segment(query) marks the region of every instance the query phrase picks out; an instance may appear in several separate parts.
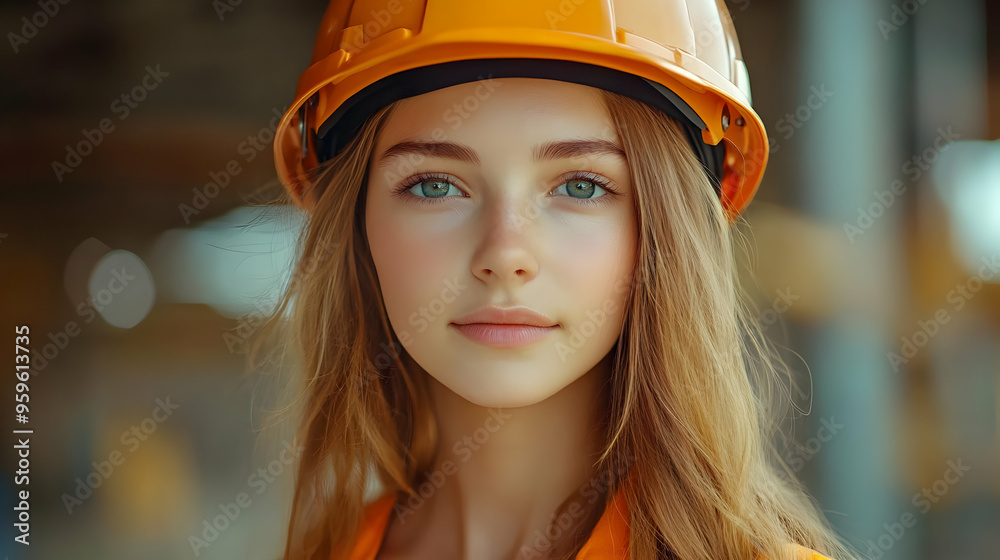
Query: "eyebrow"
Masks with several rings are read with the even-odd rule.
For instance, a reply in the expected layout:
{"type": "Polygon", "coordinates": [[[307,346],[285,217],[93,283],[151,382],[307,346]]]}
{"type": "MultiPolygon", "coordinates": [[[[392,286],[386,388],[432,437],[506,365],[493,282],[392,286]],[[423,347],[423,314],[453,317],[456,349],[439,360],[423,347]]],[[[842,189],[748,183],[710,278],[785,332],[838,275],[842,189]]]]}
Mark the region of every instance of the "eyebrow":
{"type": "MultiPolygon", "coordinates": [[[[613,142],[597,138],[554,141],[535,146],[532,151],[532,162],[538,162],[547,160],[566,159],[591,155],[611,155],[625,159],[625,153],[621,146],[613,142]]],[[[481,162],[476,151],[465,145],[449,142],[427,141],[404,141],[394,145],[386,150],[379,159],[379,166],[383,165],[390,159],[407,155],[418,155],[451,159],[480,165],[481,162]]]]}

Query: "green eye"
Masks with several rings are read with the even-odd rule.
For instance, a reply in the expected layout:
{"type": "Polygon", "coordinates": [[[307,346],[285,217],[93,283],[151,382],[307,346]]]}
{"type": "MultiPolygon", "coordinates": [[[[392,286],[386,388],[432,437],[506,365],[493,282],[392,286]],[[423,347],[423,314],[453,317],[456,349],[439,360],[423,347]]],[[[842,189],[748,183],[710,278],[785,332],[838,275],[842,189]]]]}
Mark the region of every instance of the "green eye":
{"type": "Polygon", "coordinates": [[[419,196],[430,198],[438,198],[446,196],[453,187],[449,182],[440,180],[430,180],[428,181],[422,181],[414,184],[412,191],[419,196]]]}
{"type": "MultiPolygon", "coordinates": [[[[614,200],[618,194],[610,185],[609,181],[594,173],[577,172],[566,181],[551,192],[564,195],[577,201],[582,204],[606,204],[614,200]]],[[[394,195],[419,203],[434,203],[434,199],[438,199],[457,196],[462,197],[468,197],[463,191],[454,185],[448,176],[433,174],[423,174],[415,177],[394,189],[394,195]]]]}
{"type": "Polygon", "coordinates": [[[394,190],[396,195],[405,197],[411,195],[420,202],[431,202],[427,199],[445,198],[450,194],[464,194],[460,190],[451,183],[448,177],[437,175],[420,175],[394,190]]]}
{"type": "Polygon", "coordinates": [[[584,179],[573,179],[557,188],[557,190],[564,188],[567,195],[574,198],[587,199],[597,198],[601,196],[601,192],[607,193],[602,187],[598,185],[596,181],[584,179]],[[594,193],[598,193],[596,197],[594,193]]]}

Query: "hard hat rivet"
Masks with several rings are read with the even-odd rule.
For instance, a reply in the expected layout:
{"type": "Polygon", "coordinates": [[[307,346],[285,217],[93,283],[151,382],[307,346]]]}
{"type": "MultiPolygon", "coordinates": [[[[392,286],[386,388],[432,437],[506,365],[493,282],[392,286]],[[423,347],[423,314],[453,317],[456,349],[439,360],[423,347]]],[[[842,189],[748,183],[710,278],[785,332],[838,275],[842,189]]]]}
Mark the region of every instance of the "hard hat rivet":
{"type": "Polygon", "coordinates": [[[739,126],[743,126],[745,125],[745,121],[742,117],[738,117],[735,122],[736,125],[739,126]]]}
{"type": "Polygon", "coordinates": [[[299,111],[299,127],[301,151],[301,159],[305,160],[308,154],[307,131],[307,115],[306,108],[303,104],[299,111]]]}

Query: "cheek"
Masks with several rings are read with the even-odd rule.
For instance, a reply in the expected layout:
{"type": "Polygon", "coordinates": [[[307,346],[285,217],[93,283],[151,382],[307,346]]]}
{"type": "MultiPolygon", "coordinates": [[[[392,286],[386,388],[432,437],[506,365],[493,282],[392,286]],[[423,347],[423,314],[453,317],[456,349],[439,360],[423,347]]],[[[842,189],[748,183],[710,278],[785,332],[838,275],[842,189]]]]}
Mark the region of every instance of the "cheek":
{"type": "Polygon", "coordinates": [[[632,268],[636,250],[636,234],[634,222],[624,220],[583,228],[576,228],[567,238],[572,240],[572,249],[556,253],[559,282],[577,303],[574,307],[581,316],[591,310],[601,309],[610,298],[617,306],[624,295],[632,268]]]}
{"type": "Polygon", "coordinates": [[[408,317],[439,295],[448,280],[454,278],[456,270],[452,261],[459,252],[452,237],[439,235],[427,235],[426,227],[398,215],[393,217],[383,215],[377,205],[368,212],[366,223],[369,244],[389,318],[397,328],[406,328],[408,317]]]}

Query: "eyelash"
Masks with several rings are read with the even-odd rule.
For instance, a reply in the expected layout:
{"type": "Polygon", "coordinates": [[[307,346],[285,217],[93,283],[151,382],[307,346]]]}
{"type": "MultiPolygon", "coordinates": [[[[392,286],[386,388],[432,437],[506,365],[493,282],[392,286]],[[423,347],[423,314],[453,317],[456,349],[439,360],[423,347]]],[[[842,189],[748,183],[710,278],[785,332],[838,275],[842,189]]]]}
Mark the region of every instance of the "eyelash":
{"type": "MultiPolygon", "coordinates": [[[[595,206],[609,204],[613,198],[617,197],[620,193],[611,187],[611,182],[598,175],[587,172],[575,172],[556,187],[557,188],[568,182],[579,180],[591,182],[607,192],[604,196],[593,198],[585,199],[566,196],[572,198],[582,204],[595,206]]],[[[415,176],[393,190],[393,195],[413,201],[419,204],[436,204],[438,199],[451,197],[422,197],[414,195],[407,196],[407,192],[419,183],[437,181],[454,185],[450,178],[444,175],[433,173],[423,173],[415,176]]]]}

